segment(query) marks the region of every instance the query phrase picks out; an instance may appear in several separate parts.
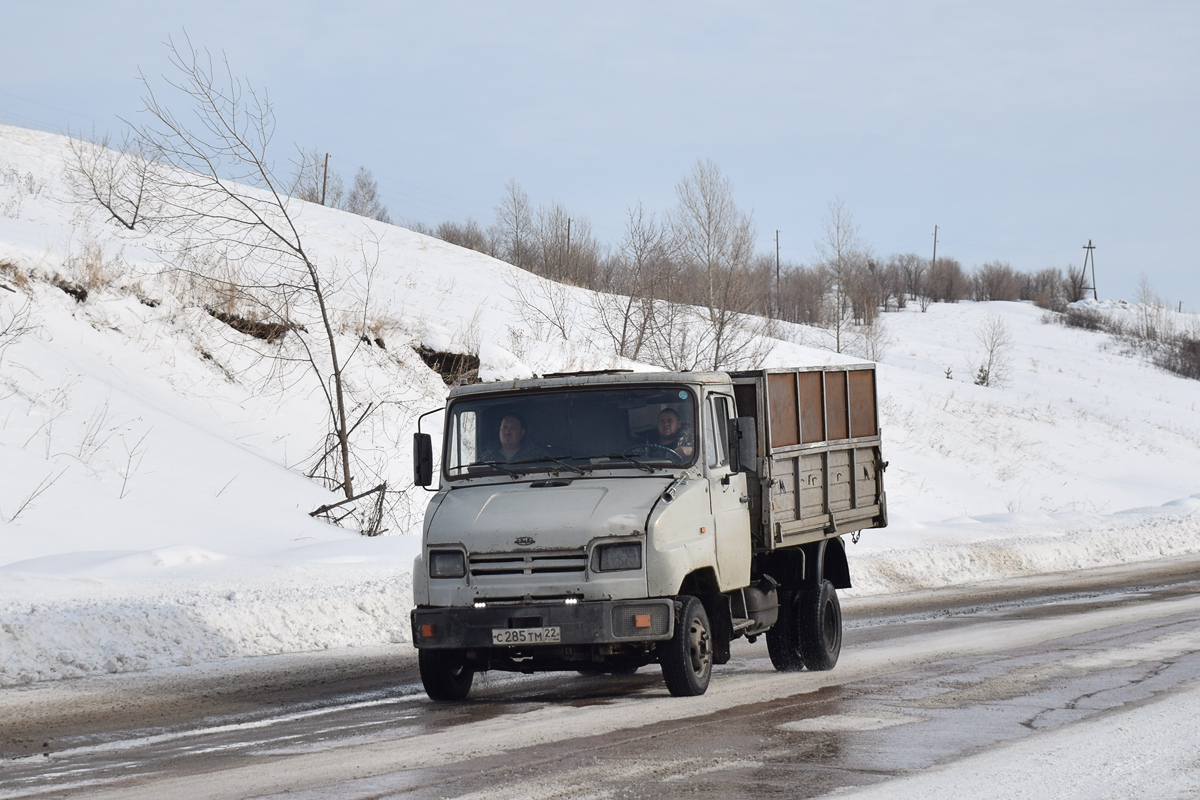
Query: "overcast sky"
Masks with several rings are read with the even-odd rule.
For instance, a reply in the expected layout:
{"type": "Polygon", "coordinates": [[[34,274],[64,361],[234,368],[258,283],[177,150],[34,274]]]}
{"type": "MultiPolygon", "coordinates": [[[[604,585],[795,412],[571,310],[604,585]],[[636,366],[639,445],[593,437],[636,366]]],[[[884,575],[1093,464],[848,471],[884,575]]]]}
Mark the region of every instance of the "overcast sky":
{"type": "Polygon", "coordinates": [[[348,178],[361,165],[373,170],[393,218],[430,224],[471,216],[489,225],[506,181],[515,178],[536,203],[561,202],[576,216],[588,217],[601,240],[617,240],[628,205],[663,211],[674,203],[674,186],[699,158],[712,159],[733,182],[737,202],[754,216],[762,251],[773,251],[778,228],[784,261],[811,262],[830,200],[841,198],[877,255],[913,251],[928,257],[939,225],[938,254],[956,257],[968,268],[996,259],[1025,270],[1082,263],[1085,242],[1093,239],[1100,296],[1133,299],[1143,273],[1161,298],[1200,312],[1200,140],[1200,2],[918,2],[740,3],[384,2],[174,2],[34,3],[0,0],[0,121],[47,130],[115,130],[140,107],[139,69],[155,80],[169,69],[164,41],[186,30],[194,43],[227,56],[234,71],[270,93],[277,115],[276,157],[282,172],[297,146],[332,153],[331,164],[348,178]]]}

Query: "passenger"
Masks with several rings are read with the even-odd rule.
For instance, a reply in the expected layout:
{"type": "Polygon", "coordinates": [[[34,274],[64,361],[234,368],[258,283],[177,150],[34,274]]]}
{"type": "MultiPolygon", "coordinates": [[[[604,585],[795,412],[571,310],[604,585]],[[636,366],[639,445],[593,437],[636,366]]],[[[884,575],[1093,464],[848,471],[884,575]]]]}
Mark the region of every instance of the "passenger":
{"type": "Polygon", "coordinates": [[[525,441],[526,429],[520,416],[512,413],[502,418],[498,431],[499,448],[494,447],[484,451],[480,461],[487,462],[518,462],[536,458],[540,455],[536,448],[525,441]]]}
{"type": "Polygon", "coordinates": [[[670,449],[684,457],[690,459],[694,451],[694,434],[690,425],[686,422],[682,422],[677,411],[671,407],[666,407],[660,411],[657,420],[657,444],[670,449]]]}

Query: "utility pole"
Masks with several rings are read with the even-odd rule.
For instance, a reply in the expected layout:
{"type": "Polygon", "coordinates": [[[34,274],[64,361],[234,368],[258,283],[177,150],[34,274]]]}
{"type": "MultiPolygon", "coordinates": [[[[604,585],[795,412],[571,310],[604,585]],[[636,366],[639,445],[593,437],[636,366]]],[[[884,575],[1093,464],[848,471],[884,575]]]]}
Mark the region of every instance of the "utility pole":
{"type": "Polygon", "coordinates": [[[780,252],[779,235],[780,231],[777,229],[775,232],[776,255],[775,262],[775,297],[776,317],[779,317],[778,310],[781,302],[780,291],[780,252]]]}
{"type": "Polygon", "coordinates": [[[1096,286],[1094,258],[1093,252],[1095,248],[1092,243],[1092,240],[1089,239],[1088,244],[1083,248],[1085,251],[1085,258],[1083,266],[1083,273],[1086,277],[1089,260],[1091,262],[1092,276],[1092,284],[1091,288],[1093,292],[1093,299],[1098,301],[1098,296],[1096,286]]]}
{"type": "Polygon", "coordinates": [[[321,204],[324,206],[326,202],[326,194],[328,170],[328,165],[330,154],[326,153],[325,155],[321,193],[321,204]]]}
{"type": "Polygon", "coordinates": [[[566,258],[567,264],[565,266],[569,269],[570,265],[571,245],[571,229],[572,221],[569,217],[567,221],[566,244],[566,258]]]}
{"type": "Polygon", "coordinates": [[[937,233],[938,235],[938,225],[935,224],[933,235],[933,256],[931,260],[930,267],[931,271],[933,269],[936,263],[937,233]]]}

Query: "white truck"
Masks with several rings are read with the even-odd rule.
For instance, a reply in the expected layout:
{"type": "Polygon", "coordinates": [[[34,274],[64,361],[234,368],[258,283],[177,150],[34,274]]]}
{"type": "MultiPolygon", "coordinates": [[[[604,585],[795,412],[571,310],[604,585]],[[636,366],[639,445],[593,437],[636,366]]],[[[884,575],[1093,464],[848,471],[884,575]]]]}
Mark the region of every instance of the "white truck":
{"type": "MultiPolygon", "coordinates": [[[[886,525],[887,517],[873,365],[731,371],[638,373],[619,371],[549,375],[536,379],[459,386],[451,391],[444,413],[439,485],[426,510],[421,554],[414,565],[412,631],[425,691],[434,700],[464,700],[476,672],[493,669],[515,671],[572,670],[588,673],[624,673],[657,661],[671,695],[690,696],[706,692],[713,665],[728,662],[732,639],[764,635],[776,670],[829,670],[837,662],[843,637],[837,589],[851,587],[843,534],[886,525]]],[[[434,464],[432,437],[419,426],[414,438],[414,482],[432,491],[434,464]]]]}

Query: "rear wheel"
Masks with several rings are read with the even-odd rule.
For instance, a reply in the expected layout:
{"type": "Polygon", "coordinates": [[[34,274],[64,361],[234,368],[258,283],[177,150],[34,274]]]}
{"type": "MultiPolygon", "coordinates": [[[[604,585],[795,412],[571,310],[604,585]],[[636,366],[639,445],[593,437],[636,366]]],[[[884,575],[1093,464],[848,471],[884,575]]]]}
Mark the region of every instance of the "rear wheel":
{"type": "Polygon", "coordinates": [[[768,652],[773,665],[778,671],[798,671],[804,668],[814,671],[830,670],[836,665],[840,652],[842,637],[842,622],[840,606],[834,585],[829,581],[824,579],[818,586],[806,588],[799,591],[781,589],[779,615],[776,624],[766,632],[768,652]]]}
{"type": "Polygon", "coordinates": [[[670,693],[675,696],[696,696],[704,694],[710,682],[713,658],[711,626],[703,605],[697,597],[681,596],[682,609],[672,638],[658,644],[659,658],[665,682],[670,693]]]}
{"type": "Polygon", "coordinates": [[[800,612],[800,650],[805,668],[814,671],[823,671],[833,669],[839,658],[842,639],[842,616],[836,590],[830,581],[824,579],[819,586],[802,592],[799,599],[798,608],[800,612]]]}
{"type": "Polygon", "coordinates": [[[430,698],[436,701],[460,701],[468,696],[473,681],[474,671],[466,662],[461,652],[453,650],[431,650],[423,649],[418,652],[420,674],[425,691],[430,698]]]}
{"type": "Polygon", "coordinates": [[[797,617],[798,596],[796,592],[781,588],[779,592],[780,605],[777,621],[766,633],[768,652],[771,661],[776,670],[785,672],[798,671],[804,669],[804,661],[801,654],[800,643],[800,634],[797,617]]]}

